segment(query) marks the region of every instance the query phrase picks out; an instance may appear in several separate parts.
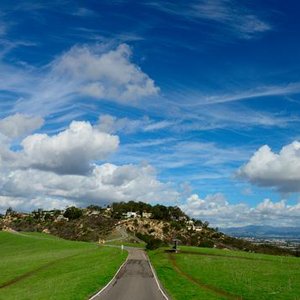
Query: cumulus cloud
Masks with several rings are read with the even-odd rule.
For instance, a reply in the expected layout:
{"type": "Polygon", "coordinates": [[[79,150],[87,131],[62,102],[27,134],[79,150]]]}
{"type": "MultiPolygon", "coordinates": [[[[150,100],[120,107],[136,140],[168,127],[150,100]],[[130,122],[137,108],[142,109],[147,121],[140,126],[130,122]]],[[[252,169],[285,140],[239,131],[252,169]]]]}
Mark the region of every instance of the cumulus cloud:
{"type": "Polygon", "coordinates": [[[0,212],[5,212],[7,208],[11,207],[20,211],[30,211],[41,208],[46,209],[64,209],[69,206],[74,206],[76,202],[68,200],[64,199],[54,199],[49,197],[45,198],[24,199],[25,198],[19,197],[20,198],[5,196],[0,196],[0,212]]]}
{"type": "Polygon", "coordinates": [[[296,192],[300,192],[300,141],[294,141],[294,142],[283,147],[278,154],[273,152],[270,147],[266,145],[257,150],[247,163],[238,170],[237,175],[239,177],[247,180],[256,185],[266,187],[272,187],[283,193],[296,192]]]}
{"type": "Polygon", "coordinates": [[[136,65],[130,61],[132,52],[129,46],[125,44],[121,44],[116,49],[104,52],[101,47],[76,46],[53,62],[52,65],[53,69],[52,74],[58,77],[62,77],[76,82],[77,91],[89,96],[100,99],[109,99],[117,101],[131,101],[142,97],[151,96],[157,94],[159,90],[155,85],[153,80],[136,65]]]}
{"type": "Polygon", "coordinates": [[[121,44],[116,47],[108,43],[99,44],[81,45],[77,45],[58,56],[46,65],[38,68],[26,64],[10,65],[0,61],[0,77],[6,78],[0,82],[0,88],[13,94],[17,95],[16,100],[11,100],[12,111],[25,113],[45,117],[51,115],[52,120],[62,113],[65,120],[69,121],[74,119],[74,109],[80,105],[80,111],[83,115],[83,109],[82,102],[90,103],[91,100],[108,101],[122,103],[122,105],[135,105],[141,100],[158,94],[159,90],[152,78],[143,71],[137,64],[132,61],[132,49],[126,44],[121,44]]]}
{"type": "Polygon", "coordinates": [[[23,208],[33,206],[37,206],[41,207],[57,205],[56,207],[72,203],[83,206],[93,203],[102,205],[117,201],[126,201],[133,200],[151,202],[167,201],[171,202],[176,200],[179,196],[177,192],[168,184],[160,182],[156,177],[154,169],[148,165],[127,165],[119,166],[107,163],[95,166],[92,172],[86,175],[61,175],[50,172],[32,169],[11,171],[0,177],[0,182],[2,198],[0,196],[0,206],[4,209],[9,205],[18,208],[23,208]],[[32,202],[32,199],[41,199],[38,201],[32,202]],[[60,199],[63,200],[62,204],[59,203],[60,199]]]}
{"type": "Polygon", "coordinates": [[[68,205],[74,205],[85,206],[91,203],[106,204],[116,201],[126,201],[133,200],[151,202],[159,202],[166,201],[170,203],[176,200],[179,196],[171,184],[162,182],[158,179],[154,168],[148,164],[136,165],[131,164],[123,165],[118,165],[107,163],[99,163],[118,148],[119,140],[117,136],[102,132],[88,122],[73,121],[68,128],[55,135],[50,136],[46,134],[33,134],[28,136],[21,141],[21,150],[14,151],[10,149],[9,140],[0,141],[0,210],[4,211],[9,205],[16,209],[28,210],[40,207],[49,208],[62,208],[68,205]]]}
{"type": "Polygon", "coordinates": [[[91,167],[91,162],[104,159],[118,148],[119,140],[117,136],[113,136],[99,131],[93,128],[89,122],[79,122],[73,121],[67,129],[53,136],[49,136],[45,134],[36,134],[26,137],[21,143],[23,150],[19,154],[19,166],[52,171],[61,174],[83,174],[89,171],[91,167]]]}
{"type": "Polygon", "coordinates": [[[265,199],[256,206],[252,207],[244,203],[232,204],[228,202],[223,194],[218,193],[216,194],[208,195],[204,198],[201,198],[196,194],[191,195],[181,207],[187,214],[195,218],[209,221],[214,226],[226,227],[237,226],[242,226],[254,224],[281,226],[299,226],[300,214],[300,203],[294,205],[290,205],[284,200],[274,202],[269,199],[265,199]]]}
{"type": "Polygon", "coordinates": [[[17,138],[22,137],[38,129],[43,125],[44,121],[41,117],[34,117],[18,113],[7,117],[0,120],[0,132],[4,135],[9,138],[17,138]]]}

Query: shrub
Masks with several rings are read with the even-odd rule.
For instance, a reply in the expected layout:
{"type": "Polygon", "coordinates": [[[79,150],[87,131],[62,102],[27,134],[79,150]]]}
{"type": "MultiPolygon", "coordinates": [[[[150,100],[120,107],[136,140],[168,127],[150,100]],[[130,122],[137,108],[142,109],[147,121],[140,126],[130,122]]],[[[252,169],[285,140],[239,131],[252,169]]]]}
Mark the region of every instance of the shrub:
{"type": "Polygon", "coordinates": [[[68,208],[67,208],[64,214],[64,217],[69,218],[67,219],[72,220],[80,218],[82,215],[83,214],[81,209],[77,208],[73,206],[68,208]]]}
{"type": "Polygon", "coordinates": [[[151,250],[152,250],[156,249],[165,245],[163,241],[159,239],[153,237],[153,236],[145,234],[137,233],[136,235],[137,237],[145,242],[146,242],[146,249],[151,250]]]}
{"type": "Polygon", "coordinates": [[[199,245],[200,247],[213,248],[214,246],[214,242],[210,240],[206,239],[205,239],[201,241],[199,245]]]}
{"type": "Polygon", "coordinates": [[[153,250],[158,249],[158,248],[163,246],[164,244],[162,240],[154,238],[150,238],[146,246],[146,249],[151,250],[153,250]]]}
{"type": "Polygon", "coordinates": [[[170,224],[170,226],[176,230],[181,230],[183,226],[182,225],[180,222],[176,221],[171,221],[170,224]]]}
{"type": "Polygon", "coordinates": [[[169,229],[170,229],[168,225],[167,224],[163,226],[162,230],[164,234],[165,234],[169,233],[169,229]]]}

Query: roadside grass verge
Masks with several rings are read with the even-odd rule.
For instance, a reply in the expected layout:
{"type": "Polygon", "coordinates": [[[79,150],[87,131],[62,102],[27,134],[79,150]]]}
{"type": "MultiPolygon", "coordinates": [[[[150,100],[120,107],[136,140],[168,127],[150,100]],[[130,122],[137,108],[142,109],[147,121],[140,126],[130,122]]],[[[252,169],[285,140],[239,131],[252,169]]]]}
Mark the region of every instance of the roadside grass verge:
{"type": "Polygon", "coordinates": [[[166,253],[164,249],[159,249],[148,253],[152,263],[164,287],[174,300],[197,299],[262,299],[300,300],[300,258],[267,255],[224,250],[190,247],[180,247],[182,252],[177,254],[166,253]]]}
{"type": "Polygon", "coordinates": [[[4,232],[0,232],[0,271],[0,299],[14,300],[37,299],[41,300],[45,299],[86,299],[106,284],[113,276],[119,267],[126,258],[127,254],[126,251],[123,252],[116,248],[103,247],[90,243],[68,241],[44,234],[28,234],[26,233],[16,234],[4,232]]]}

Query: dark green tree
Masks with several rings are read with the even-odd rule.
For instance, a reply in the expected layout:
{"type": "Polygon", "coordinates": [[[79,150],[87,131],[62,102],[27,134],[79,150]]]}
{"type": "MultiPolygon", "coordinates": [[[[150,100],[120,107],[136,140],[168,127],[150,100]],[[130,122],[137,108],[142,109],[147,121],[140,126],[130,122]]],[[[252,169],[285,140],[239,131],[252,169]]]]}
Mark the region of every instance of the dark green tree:
{"type": "Polygon", "coordinates": [[[6,216],[7,216],[11,215],[15,213],[13,209],[11,208],[13,207],[9,207],[6,211],[5,217],[6,216]]]}
{"type": "Polygon", "coordinates": [[[77,208],[73,206],[72,207],[68,207],[65,212],[64,215],[64,217],[69,218],[67,219],[72,220],[77,219],[81,217],[83,213],[81,209],[79,208],[77,208]]]}

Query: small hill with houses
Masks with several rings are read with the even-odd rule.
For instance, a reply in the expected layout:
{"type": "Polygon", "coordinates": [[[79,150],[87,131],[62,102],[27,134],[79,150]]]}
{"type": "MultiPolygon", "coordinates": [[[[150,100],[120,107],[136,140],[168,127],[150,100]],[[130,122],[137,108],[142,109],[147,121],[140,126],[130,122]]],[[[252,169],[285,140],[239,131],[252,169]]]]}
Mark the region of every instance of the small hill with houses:
{"type": "MultiPolygon", "coordinates": [[[[137,240],[144,240],[149,248],[154,248],[159,246],[171,244],[174,239],[179,240],[179,244],[203,247],[244,250],[244,251],[286,255],[293,254],[289,251],[268,245],[256,245],[248,241],[232,237],[218,231],[218,229],[210,227],[208,222],[192,219],[183,212],[180,208],[175,206],[153,205],[141,202],[130,201],[126,202],[114,203],[110,206],[106,207],[102,207],[95,205],[91,205],[85,208],[69,207],[64,210],[47,210],[39,209],[29,213],[16,212],[11,208],[7,209],[6,214],[0,217],[0,230],[17,231],[25,231],[50,233],[65,239],[96,242],[106,242],[119,231],[126,233],[126,238],[133,242],[137,240]]],[[[114,239],[122,240],[125,236],[122,235],[114,239]]]]}

